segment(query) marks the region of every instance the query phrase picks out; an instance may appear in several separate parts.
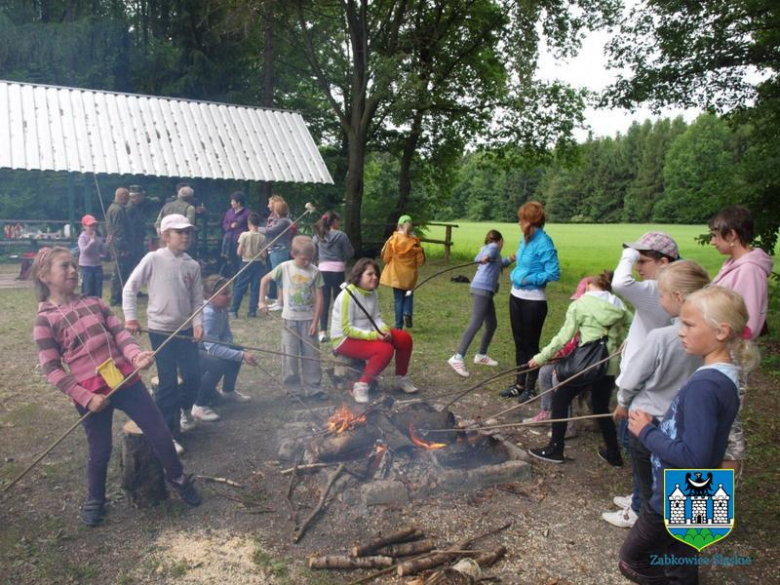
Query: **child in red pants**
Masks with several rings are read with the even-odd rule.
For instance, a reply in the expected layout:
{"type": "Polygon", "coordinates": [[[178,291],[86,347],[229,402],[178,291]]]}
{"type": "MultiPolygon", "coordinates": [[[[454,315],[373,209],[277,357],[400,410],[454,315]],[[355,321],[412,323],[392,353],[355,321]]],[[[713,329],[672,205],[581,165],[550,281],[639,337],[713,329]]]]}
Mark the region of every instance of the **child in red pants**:
{"type": "Polygon", "coordinates": [[[336,353],[345,356],[368,361],[361,377],[353,386],[352,393],[354,400],[359,403],[369,403],[369,384],[384,370],[395,354],[396,364],[396,386],[406,393],[414,393],[418,391],[407,375],[413,344],[412,339],[408,332],[388,327],[382,320],[379,311],[376,289],[378,285],[380,272],[377,263],[370,259],[364,258],[357,261],[348,279],[348,284],[336,298],[332,313],[330,336],[336,353]]]}

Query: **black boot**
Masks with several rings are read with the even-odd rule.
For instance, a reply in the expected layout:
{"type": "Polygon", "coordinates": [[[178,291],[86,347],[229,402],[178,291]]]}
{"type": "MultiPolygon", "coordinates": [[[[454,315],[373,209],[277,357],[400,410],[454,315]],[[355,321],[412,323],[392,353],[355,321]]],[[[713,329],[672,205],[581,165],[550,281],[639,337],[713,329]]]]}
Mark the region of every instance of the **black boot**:
{"type": "Polygon", "coordinates": [[[622,468],[624,464],[622,457],[619,450],[612,451],[606,448],[599,448],[598,453],[599,457],[614,467],[622,468]]]}
{"type": "Polygon", "coordinates": [[[405,328],[409,329],[413,327],[413,322],[412,315],[404,315],[405,328]]]}
{"type": "Polygon", "coordinates": [[[564,445],[561,443],[556,443],[552,441],[544,448],[529,449],[529,454],[538,459],[551,463],[559,464],[564,462],[564,458],[563,454],[564,450],[564,445]]]}

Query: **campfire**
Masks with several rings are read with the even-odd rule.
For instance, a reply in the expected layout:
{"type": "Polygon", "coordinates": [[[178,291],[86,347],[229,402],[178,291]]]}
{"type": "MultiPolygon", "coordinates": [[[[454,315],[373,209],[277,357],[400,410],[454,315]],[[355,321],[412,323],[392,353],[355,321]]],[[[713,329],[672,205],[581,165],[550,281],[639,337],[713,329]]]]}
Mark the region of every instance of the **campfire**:
{"type": "Polygon", "coordinates": [[[421,448],[425,450],[434,450],[441,449],[447,447],[447,443],[433,442],[426,441],[419,437],[416,431],[415,424],[412,422],[410,422],[408,432],[409,430],[409,437],[414,445],[421,448]]]}
{"type": "Polygon", "coordinates": [[[333,433],[338,434],[342,433],[366,422],[366,418],[365,415],[358,415],[351,412],[345,402],[340,409],[328,419],[327,426],[327,430],[333,433]]]}

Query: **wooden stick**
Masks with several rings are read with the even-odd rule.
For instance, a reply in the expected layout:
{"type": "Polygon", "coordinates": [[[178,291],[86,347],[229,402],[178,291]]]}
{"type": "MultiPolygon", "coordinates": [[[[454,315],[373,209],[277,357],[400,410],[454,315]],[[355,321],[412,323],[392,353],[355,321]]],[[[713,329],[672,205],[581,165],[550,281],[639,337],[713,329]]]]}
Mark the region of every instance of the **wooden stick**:
{"type": "Polygon", "coordinates": [[[369,556],[357,558],[346,556],[327,555],[329,556],[313,557],[309,558],[308,563],[309,569],[336,569],[340,570],[365,569],[386,568],[393,565],[393,558],[386,556],[369,556]]]}
{"type": "Polygon", "coordinates": [[[492,551],[481,554],[473,559],[478,563],[480,567],[489,567],[493,565],[505,555],[507,551],[506,547],[501,546],[496,549],[492,551]]]}
{"type": "Polygon", "coordinates": [[[427,434],[436,433],[456,432],[479,431],[483,431],[527,426],[531,426],[563,422],[587,420],[612,417],[613,413],[606,413],[586,415],[556,419],[548,419],[541,421],[534,421],[511,423],[481,427],[446,429],[419,429],[419,432],[427,434]]]}
{"type": "Polygon", "coordinates": [[[422,531],[416,526],[410,526],[386,535],[378,537],[366,544],[359,546],[352,547],[351,554],[352,557],[361,557],[366,556],[381,548],[392,544],[414,540],[423,536],[422,531]]]}
{"type": "Polygon", "coordinates": [[[400,544],[395,544],[383,547],[377,550],[376,553],[382,555],[390,556],[394,558],[416,555],[433,551],[435,547],[434,543],[430,540],[422,540],[418,541],[400,544]]]}
{"type": "MultiPolygon", "coordinates": [[[[302,471],[311,470],[315,470],[330,467],[334,467],[338,466],[338,463],[311,463],[313,464],[300,465],[282,470],[279,472],[283,475],[288,475],[292,473],[294,474],[302,471]]],[[[307,436],[303,437],[298,438],[306,438],[307,436]]]]}
{"type": "Polygon", "coordinates": [[[425,558],[409,560],[399,564],[396,571],[398,576],[405,576],[412,575],[424,570],[436,567],[449,561],[458,553],[449,552],[450,550],[457,551],[465,549],[478,540],[487,537],[503,530],[512,525],[511,521],[498,528],[482,534],[460,541],[453,547],[446,552],[435,554],[425,558]]]}
{"type": "Polygon", "coordinates": [[[316,507],[297,531],[293,539],[293,543],[297,543],[301,540],[309,526],[323,508],[328,495],[334,483],[345,467],[345,463],[341,463],[331,476],[322,494],[316,507]]]}
{"type": "Polygon", "coordinates": [[[199,475],[195,476],[199,479],[206,481],[228,485],[232,487],[239,488],[243,489],[245,487],[239,483],[232,480],[220,477],[214,477],[199,475]]]}

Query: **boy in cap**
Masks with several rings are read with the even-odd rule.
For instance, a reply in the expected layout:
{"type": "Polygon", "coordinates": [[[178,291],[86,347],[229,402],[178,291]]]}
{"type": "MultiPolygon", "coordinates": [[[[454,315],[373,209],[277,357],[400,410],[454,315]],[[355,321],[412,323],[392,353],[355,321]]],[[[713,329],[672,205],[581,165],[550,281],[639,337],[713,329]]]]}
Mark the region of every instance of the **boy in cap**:
{"type": "MultiPolygon", "coordinates": [[[[612,283],[613,292],[619,295],[632,304],[635,309],[635,314],[623,347],[620,365],[620,373],[616,379],[616,383],[619,387],[623,375],[631,366],[631,361],[650,331],[654,329],[670,325],[671,320],[669,315],[660,304],[656,276],[659,270],[680,258],[677,243],[666,232],[652,231],[644,234],[638,241],[623,244],[624,249],[620,260],[614,272],[612,283]],[[634,268],[642,280],[636,280],[633,275],[634,268]]],[[[642,504],[638,488],[639,482],[634,481],[635,490],[631,495],[615,497],[613,501],[618,505],[624,508],[625,526],[630,527],[636,520],[642,504]]],[[[618,429],[618,434],[626,450],[628,441],[626,419],[621,419],[618,429]]]]}
{"type": "MultiPolygon", "coordinates": [[[[193,237],[194,225],[181,214],[170,214],[162,218],[160,229],[164,247],[146,254],[130,276],[123,290],[123,310],[126,318],[125,327],[132,335],[140,332],[136,304],[137,294],[143,285],[148,285],[149,299],[147,308],[148,330],[152,347],[155,351],[175,331],[204,303],[200,266],[186,252],[193,237]]],[[[180,430],[185,431],[196,425],[192,413],[200,382],[198,344],[178,337],[171,340],[156,356],[159,383],[155,393],[155,400],[171,432],[176,437],[180,430]],[[183,381],[180,387],[177,381],[177,369],[183,381]]],[[[187,328],[178,332],[182,337],[191,337],[198,343],[203,335],[202,316],[198,314],[187,328]]],[[[184,449],[176,442],[180,454],[184,449]]]]}

